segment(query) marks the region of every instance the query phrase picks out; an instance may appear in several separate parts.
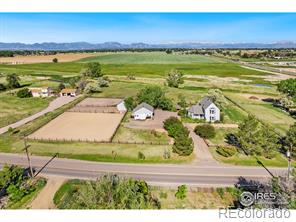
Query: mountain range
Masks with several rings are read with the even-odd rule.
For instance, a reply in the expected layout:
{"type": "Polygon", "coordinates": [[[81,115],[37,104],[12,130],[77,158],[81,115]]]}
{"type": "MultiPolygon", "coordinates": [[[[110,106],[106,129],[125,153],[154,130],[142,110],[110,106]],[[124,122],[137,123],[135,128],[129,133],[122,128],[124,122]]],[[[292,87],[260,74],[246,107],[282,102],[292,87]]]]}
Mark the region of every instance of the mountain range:
{"type": "Polygon", "coordinates": [[[85,42],[58,43],[52,42],[36,43],[32,44],[18,43],[4,43],[0,42],[0,50],[65,50],[87,50],[120,49],[131,49],[168,48],[200,49],[205,48],[205,49],[214,48],[296,48],[296,42],[285,41],[287,42],[262,43],[204,43],[200,42],[192,43],[188,42],[180,43],[168,43],[156,44],[138,43],[124,44],[117,42],[113,42],[97,43],[97,44],[85,42]]]}

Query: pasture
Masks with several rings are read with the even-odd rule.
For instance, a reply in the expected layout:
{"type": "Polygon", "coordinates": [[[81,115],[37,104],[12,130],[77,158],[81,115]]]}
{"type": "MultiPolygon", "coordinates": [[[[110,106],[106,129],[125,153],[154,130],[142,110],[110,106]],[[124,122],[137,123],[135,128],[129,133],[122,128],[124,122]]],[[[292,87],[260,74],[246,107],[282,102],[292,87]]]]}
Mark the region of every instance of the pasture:
{"type": "Polygon", "coordinates": [[[101,141],[110,141],[118,126],[124,114],[98,113],[87,113],[69,112],[65,112],[29,136],[28,138],[40,140],[55,140],[94,141],[98,142],[101,141]]]}

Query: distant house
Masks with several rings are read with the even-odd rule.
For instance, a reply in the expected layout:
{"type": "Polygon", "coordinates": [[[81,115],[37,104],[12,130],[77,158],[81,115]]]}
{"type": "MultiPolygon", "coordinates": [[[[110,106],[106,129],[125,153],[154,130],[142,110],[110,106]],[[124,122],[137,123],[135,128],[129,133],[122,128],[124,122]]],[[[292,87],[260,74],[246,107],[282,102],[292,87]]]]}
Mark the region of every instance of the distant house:
{"type": "Polygon", "coordinates": [[[140,104],[132,111],[132,117],[136,120],[146,120],[148,118],[153,118],[154,114],[154,108],[150,105],[144,102],[140,104]]]}
{"type": "Polygon", "coordinates": [[[68,88],[64,88],[66,89],[62,89],[60,92],[60,96],[62,97],[63,96],[67,96],[74,97],[78,94],[78,90],[76,89],[68,88]]]}
{"type": "Polygon", "coordinates": [[[188,110],[188,116],[192,118],[193,119],[204,119],[208,122],[220,121],[220,109],[212,102],[210,98],[206,97],[204,97],[200,102],[195,105],[191,106],[188,110]]]}
{"type": "Polygon", "coordinates": [[[30,88],[30,90],[32,94],[33,97],[48,97],[53,96],[53,90],[49,87],[43,87],[41,88],[30,88]]]}
{"type": "Polygon", "coordinates": [[[119,112],[122,113],[126,112],[127,110],[127,108],[126,108],[124,100],[123,100],[116,105],[116,106],[119,112]]]}

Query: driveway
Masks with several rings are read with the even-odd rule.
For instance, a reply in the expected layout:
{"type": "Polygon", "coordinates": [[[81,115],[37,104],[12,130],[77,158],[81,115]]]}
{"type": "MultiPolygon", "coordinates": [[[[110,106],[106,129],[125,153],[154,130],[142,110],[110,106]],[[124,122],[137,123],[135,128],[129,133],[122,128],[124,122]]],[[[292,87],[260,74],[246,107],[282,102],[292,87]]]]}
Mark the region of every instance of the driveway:
{"type": "Polygon", "coordinates": [[[164,130],[163,127],[163,122],[170,117],[178,117],[177,113],[175,112],[165,111],[158,109],[156,109],[154,113],[154,118],[152,119],[148,119],[143,121],[139,120],[135,120],[131,118],[130,117],[129,122],[125,123],[124,124],[125,127],[137,129],[159,130],[164,130]]]}
{"type": "Polygon", "coordinates": [[[0,134],[2,134],[8,131],[9,128],[16,128],[34,120],[43,115],[54,110],[59,108],[68,103],[74,101],[74,100],[79,97],[58,97],[50,103],[48,107],[43,110],[28,117],[18,121],[5,127],[0,128],[0,134]]]}

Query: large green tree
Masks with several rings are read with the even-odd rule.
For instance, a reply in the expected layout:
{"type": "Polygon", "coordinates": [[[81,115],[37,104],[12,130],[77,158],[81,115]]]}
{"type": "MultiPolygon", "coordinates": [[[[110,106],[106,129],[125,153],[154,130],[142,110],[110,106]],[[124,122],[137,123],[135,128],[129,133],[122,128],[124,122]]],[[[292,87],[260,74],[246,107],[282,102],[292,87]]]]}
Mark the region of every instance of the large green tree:
{"type": "Polygon", "coordinates": [[[292,78],[290,79],[280,81],[278,85],[278,89],[279,91],[288,95],[294,97],[296,96],[296,79],[292,78]]]}
{"type": "Polygon", "coordinates": [[[137,95],[137,101],[140,103],[144,102],[147,103],[155,108],[160,108],[166,110],[171,110],[173,107],[172,101],[165,96],[165,92],[162,89],[162,88],[156,85],[150,85],[152,86],[148,86],[141,90],[140,91],[137,95]]]}
{"type": "Polygon", "coordinates": [[[285,143],[286,149],[290,149],[292,153],[292,156],[295,157],[296,157],[296,123],[292,124],[294,125],[291,125],[288,131],[285,139],[285,143]]]}
{"type": "Polygon", "coordinates": [[[20,86],[20,82],[19,84],[20,79],[17,74],[13,73],[14,74],[9,74],[6,76],[7,86],[7,87],[11,89],[15,88],[19,88],[20,86]]]}
{"type": "Polygon", "coordinates": [[[93,78],[102,77],[103,75],[101,71],[101,66],[99,62],[90,62],[92,63],[87,63],[86,68],[81,71],[81,75],[84,76],[93,78]]]}
{"type": "Polygon", "coordinates": [[[167,75],[167,83],[169,87],[173,87],[178,88],[180,84],[183,84],[184,82],[183,74],[179,71],[175,69],[173,69],[169,71],[167,75]]]}

